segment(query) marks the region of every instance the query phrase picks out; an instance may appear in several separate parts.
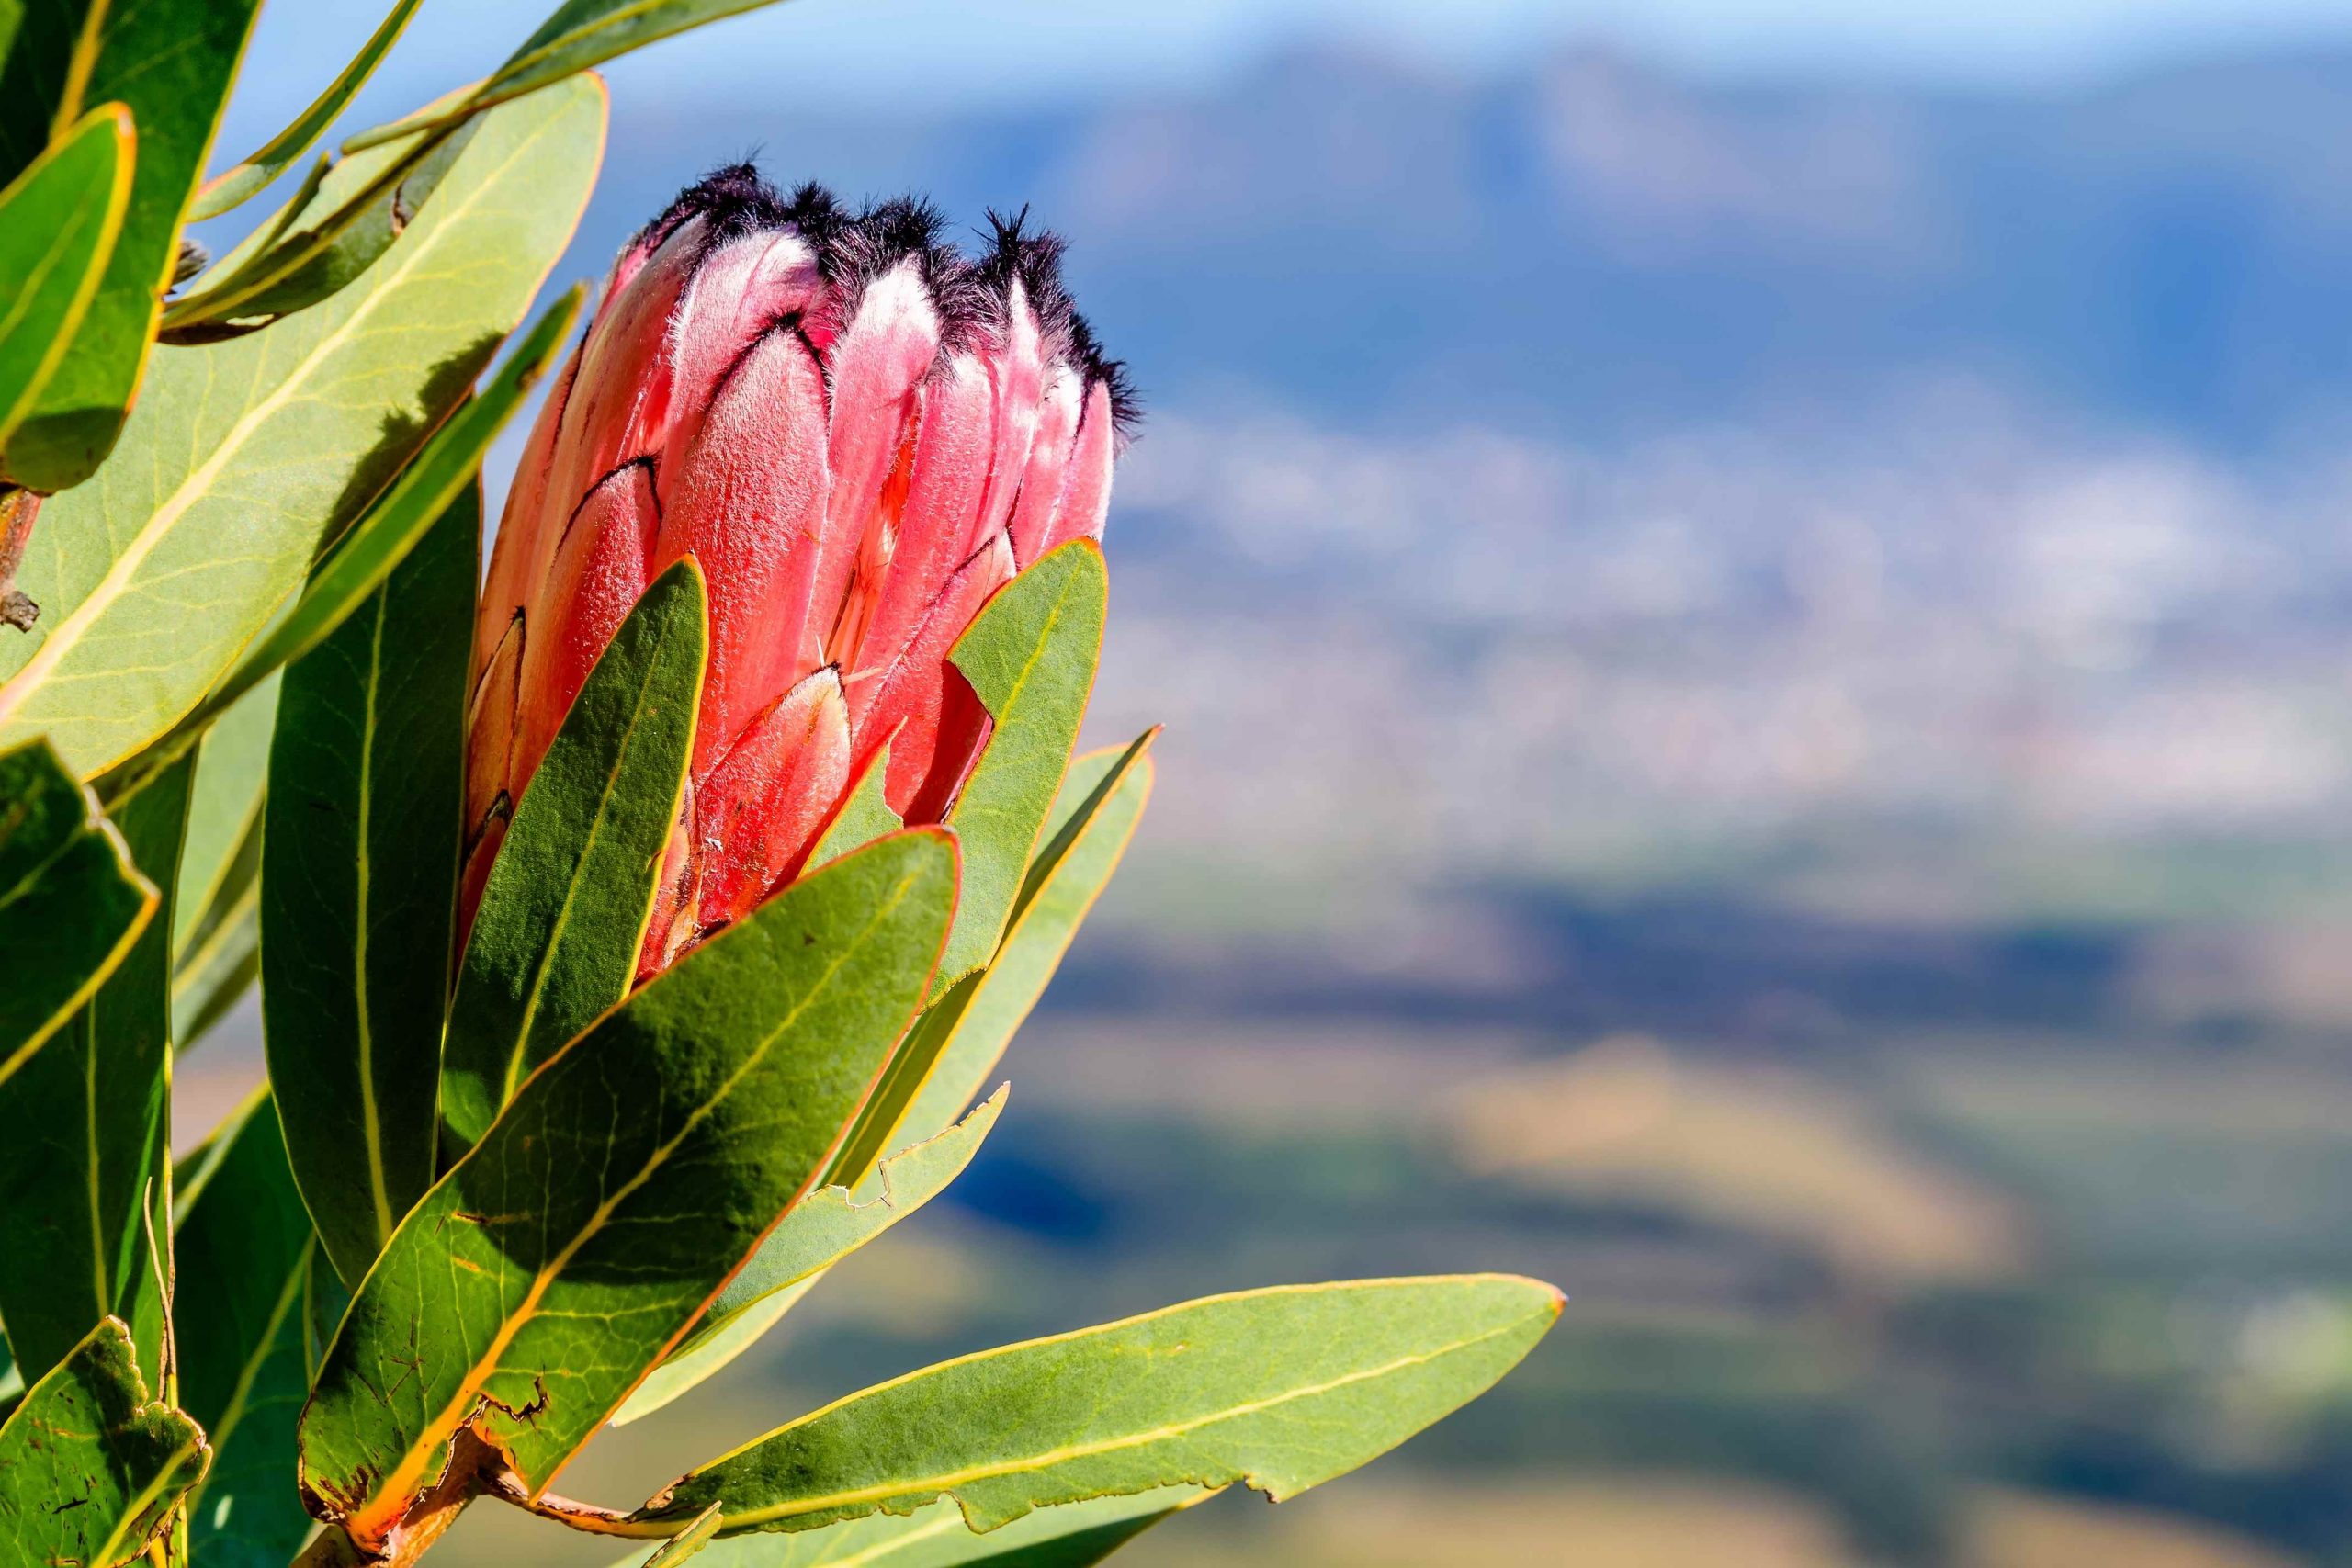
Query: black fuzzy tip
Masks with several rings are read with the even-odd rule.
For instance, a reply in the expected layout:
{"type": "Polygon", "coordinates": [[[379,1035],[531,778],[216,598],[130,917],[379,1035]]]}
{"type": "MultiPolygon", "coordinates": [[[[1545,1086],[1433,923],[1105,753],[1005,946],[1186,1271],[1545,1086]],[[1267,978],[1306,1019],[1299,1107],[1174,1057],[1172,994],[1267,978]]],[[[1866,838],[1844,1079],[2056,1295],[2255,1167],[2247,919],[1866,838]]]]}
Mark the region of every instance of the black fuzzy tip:
{"type": "Polygon", "coordinates": [[[992,209],[989,213],[990,251],[973,266],[973,275],[984,288],[994,324],[1001,326],[1009,317],[1012,287],[1016,279],[1038,323],[1048,360],[1071,365],[1080,371],[1089,392],[1097,383],[1107,387],[1113,415],[1122,438],[1131,436],[1142,415],[1141,406],[1125,363],[1106,357],[1088,321],[1077,310],[1062,272],[1068,242],[1050,231],[1027,231],[1027,208],[1009,218],[992,209]]]}
{"type": "Polygon", "coordinates": [[[641,231],[638,242],[655,250],[688,221],[698,217],[705,219],[711,243],[789,221],[791,208],[749,161],[713,169],[701,181],[681,192],[669,207],[641,231]]]}
{"type": "Polygon", "coordinates": [[[1009,218],[990,210],[983,254],[968,258],[948,240],[948,220],[931,201],[910,195],[874,202],[854,214],[820,183],[804,183],[787,196],[780,193],[747,161],[716,168],[679,195],[639,236],[638,243],[656,249],[691,220],[705,220],[705,243],[715,245],[747,233],[789,227],[809,243],[834,297],[831,308],[837,325],[846,325],[868,286],[911,259],[940,316],[944,346],[965,348],[978,335],[1005,330],[1016,279],[1039,324],[1047,359],[1077,367],[1089,389],[1104,386],[1121,437],[1131,434],[1141,415],[1140,403],[1125,364],[1108,357],[1069,295],[1062,273],[1067,243],[1050,231],[1028,231],[1026,208],[1009,218]]]}

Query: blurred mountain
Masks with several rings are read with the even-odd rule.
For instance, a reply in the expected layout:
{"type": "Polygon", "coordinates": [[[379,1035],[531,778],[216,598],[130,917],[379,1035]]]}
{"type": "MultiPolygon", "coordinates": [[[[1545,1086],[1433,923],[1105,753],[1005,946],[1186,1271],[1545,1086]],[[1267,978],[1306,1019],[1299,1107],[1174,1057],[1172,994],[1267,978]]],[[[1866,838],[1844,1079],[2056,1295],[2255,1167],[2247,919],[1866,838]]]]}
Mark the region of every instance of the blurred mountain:
{"type": "Polygon", "coordinates": [[[1327,50],[1283,55],[1201,98],[1046,106],[1018,118],[800,119],[766,103],[621,104],[596,249],[606,248],[678,170],[744,149],[712,146],[710,127],[746,128],[778,178],[820,176],[854,193],[922,186],[962,217],[1023,202],[1079,240],[1077,265],[1088,304],[1159,397],[1188,402],[1242,382],[1316,417],[1388,423],[1468,417],[1520,431],[1638,439],[1663,423],[1778,417],[1792,405],[1836,408],[1938,372],[1983,376],[2062,409],[2236,447],[2345,401],[2352,347],[2352,193],[2328,152],[2352,134],[2352,55],[2306,55],[2151,72],[2065,96],[1993,96],[1823,84],[1729,85],[1679,79],[1611,53],[1565,52],[1498,79],[1467,79],[1370,53],[1327,50]]]}
{"type": "Polygon", "coordinates": [[[816,176],[854,196],[925,189],[962,222],[1020,204],[1070,237],[1079,297],[1141,383],[1154,415],[1124,469],[1114,523],[1121,600],[1096,717],[1104,739],[1166,718],[1169,778],[1139,872],[1160,912],[1195,897],[1226,920],[1244,905],[1232,876],[1356,878],[1390,893],[1449,877],[1721,877],[1850,912],[2143,911],[2338,897],[2304,853],[2352,808],[2352,552],[2338,522],[2352,499],[2352,189],[2331,150],[2352,141],[2352,53],[2256,59],[2146,73],[2065,95],[2000,96],[1832,83],[1693,81],[1607,53],[1567,51],[1487,78],[1338,47],[1282,55],[1202,96],[1046,104],[1023,116],[796,117],[786,95],[618,102],[610,171],[568,270],[591,272],[692,170],[754,152],[779,182],[816,176]],[[2174,852],[2214,839],[2271,847],[2284,875],[2216,886],[2208,862],[2174,852]]]}

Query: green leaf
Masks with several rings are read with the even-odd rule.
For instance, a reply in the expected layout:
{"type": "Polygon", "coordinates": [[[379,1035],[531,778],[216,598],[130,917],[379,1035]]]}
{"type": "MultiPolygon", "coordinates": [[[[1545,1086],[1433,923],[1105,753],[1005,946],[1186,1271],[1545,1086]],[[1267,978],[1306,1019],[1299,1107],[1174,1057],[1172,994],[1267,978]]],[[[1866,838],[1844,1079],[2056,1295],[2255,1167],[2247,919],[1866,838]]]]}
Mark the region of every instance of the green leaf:
{"type": "Polygon", "coordinates": [[[1482,1393],[1516,1364],[1553,1325],[1563,1300],[1550,1286],[1514,1276],[1476,1275],[1286,1287],[1208,1298],[1105,1325],[961,1358],[852,1395],[689,1473],[630,1517],[655,1528],[721,1504],[729,1535],[757,1529],[797,1531],[953,1497],[972,1528],[985,1532],[1041,1507],[1175,1484],[1248,1484],[1280,1501],[1368,1461],[1482,1393]]]}
{"type": "Polygon", "coordinates": [[[281,668],[317,646],[380,585],[476,479],[491,446],[561,345],[585,298],[585,284],[575,285],[545,311],[481,394],[464,402],[316,568],[294,605],[175,732],[202,730],[281,668]]]}
{"type": "Polygon", "coordinates": [[[699,1553],[715,1537],[721,1521],[721,1512],[714,1506],[696,1518],[685,1529],[656,1550],[644,1562],[643,1568],[676,1568],[687,1559],[699,1553]]]}
{"type": "Polygon", "coordinates": [[[1090,1568],[1152,1526],[1216,1495],[1216,1491],[1182,1485],[1038,1509],[986,1535],[971,1530],[954,1502],[933,1503],[904,1517],[884,1514],[792,1535],[755,1534],[716,1542],[697,1568],[1090,1568]]]}
{"type": "Polygon", "coordinates": [[[152,1399],[129,1333],[120,1320],[107,1318],[95,1326],[56,1368],[40,1380],[0,1430],[0,1543],[9,1562],[111,1566],[137,1555],[183,1493],[201,1476],[210,1454],[202,1431],[188,1416],[152,1399]]]}
{"type": "Polygon", "coordinates": [[[966,976],[929,1008],[899,1052],[836,1158],[831,1178],[856,1183],[883,1154],[933,1136],[961,1115],[1001,1060],[1012,1036],[1041,997],[1081,923],[1118,864],[1149,796],[1153,767],[1146,751],[1158,733],[1155,729],[1123,750],[1099,750],[1073,762],[1048,818],[1047,842],[1031,867],[1004,940],[987,967],[966,976]]]}
{"type": "Polygon", "coordinates": [[[405,1219],[364,1283],[330,1350],[301,1426],[301,1482],[314,1514],[342,1525],[363,1551],[377,1548],[439,1474],[464,1427],[508,1455],[522,1485],[536,1494],[617,1408],[804,1190],[921,998],[949,924],[956,872],[953,838],[934,828],[899,834],[802,880],[657,977],[538,1069],[483,1138],[405,1219]]]}
{"type": "Polygon", "coordinates": [[[267,1064],[297,1182],[337,1272],[354,1285],[435,1174],[442,1000],[447,994],[461,834],[465,698],[479,557],[480,495],[466,490],[417,547],[334,633],[287,670],[279,701],[266,808],[261,889],[263,1013],[267,1064]]]}
{"type": "Polygon", "coordinates": [[[140,875],[119,835],[45,739],[34,739],[0,751],[0,1089],[93,994],[129,953],[160,902],[156,889],[140,875]]]}
{"type": "Polygon", "coordinates": [[[165,289],[177,264],[180,225],[197,185],[258,6],[258,0],[119,0],[96,9],[78,48],[60,121],[78,118],[88,107],[118,102],[129,109],[136,127],[137,156],[126,214],[99,287],[65,356],[8,446],[8,468],[19,482],[46,492],[78,484],[95,471],[115,445],[145,370],[165,289]]]}
{"type": "Polygon", "coordinates": [[[232,864],[235,881],[208,917],[175,968],[172,980],[172,1028],[175,1052],[184,1055],[233,1009],[258,975],[258,919],[261,824],[255,821],[232,864]]]}
{"type": "Polygon", "coordinates": [[[773,0],[566,0],[495,73],[474,88],[398,121],[353,137],[345,147],[354,152],[430,126],[447,124],[560,80],[635,49],[705,23],[769,5],[773,0]]]}
{"type": "Polygon", "coordinates": [[[85,116],[0,194],[0,476],[29,484],[44,476],[34,469],[19,475],[8,456],[10,437],[28,415],[62,360],[97,291],[127,213],[133,173],[135,140],[129,113],[118,105],[107,105],[85,116]]]}
{"type": "Polygon", "coordinates": [[[191,209],[190,219],[198,221],[227,212],[260,192],[320,138],[365,84],[402,31],[422,0],[400,0],[346,67],[306,109],[267,143],[204,185],[191,209]]]}
{"type": "Polygon", "coordinates": [[[825,1277],[823,1270],[789,1284],[737,1313],[707,1336],[699,1329],[660,1364],[612,1418],[612,1425],[620,1427],[656,1412],[717,1373],[751,1348],[825,1277]]]}
{"type": "Polygon", "coordinates": [[[666,842],[679,811],[692,747],[707,649],[705,592],[699,570],[689,558],[675,564],[648,589],[592,670],[518,807],[492,868],[462,960],[443,1059],[442,1116],[460,1148],[477,1142],[529,1073],[629,992],[666,842]]]}
{"type": "Polygon", "coordinates": [[[1031,867],[1002,943],[970,991],[943,1048],[886,1147],[895,1148],[952,1122],[996,1071],[1007,1046],[1049,984],[1081,925],[1115,871],[1141,819],[1154,784],[1154,764],[1147,750],[1158,734],[1153,730],[1124,749],[1097,751],[1075,761],[1058,794],[1047,825],[1046,846],[1031,867]]]}
{"type": "Polygon", "coordinates": [[[314,1233],[292,1179],[275,1105],[260,1096],[218,1135],[221,1145],[199,1189],[183,1199],[184,1213],[176,1239],[178,1274],[175,1309],[181,1404],[205,1428],[215,1455],[211,1469],[189,1503],[192,1562],[199,1568],[280,1568],[300,1550],[312,1526],[292,1484],[296,1422],[310,1382],[304,1335],[312,1307],[314,1233]]]}
{"type": "Polygon", "coordinates": [[[175,897],[172,1002],[174,1048],[183,1055],[231,1010],[257,975],[258,903],[263,794],[279,688],[275,671],[200,735],[197,771],[175,897]]]}
{"type": "Polygon", "coordinates": [[[1099,545],[1080,538],[1046,553],[997,593],[952,648],[949,658],[994,718],[989,739],[947,818],[964,846],[964,886],[956,927],[935,988],[936,995],[978,968],[996,949],[1071,754],[1094,678],[1107,608],[1107,574],[1099,545]]]}
{"type": "Polygon", "coordinates": [[[0,641],[0,745],[45,729],[85,778],[136,752],[196,705],[301,582],[317,552],[367,506],[462,397],[570,237],[599,158],[605,100],[587,78],[487,115],[435,200],[358,283],[315,309],[236,341],[167,354],[141,399],[119,455],[97,480],[49,501],[17,584],[47,612],[34,633],[0,641]]]}
{"type": "Polygon", "coordinates": [[[96,0],[43,0],[40,5],[22,0],[0,0],[0,80],[7,89],[0,94],[0,184],[14,178],[45,151],[57,126],[72,122],[75,114],[62,112],[74,77],[74,57],[96,0]]]}
{"type": "Polygon", "coordinates": [[[54,1366],[105,1316],[125,1319],[144,1358],[142,1375],[163,1388],[170,1279],[169,942],[172,875],[178,863],[192,769],[187,759],[149,773],[108,807],[132,861],[162,890],[160,905],[118,967],[53,1037],[0,1086],[0,1308],[17,1359],[31,1375],[54,1366]]]}
{"type": "Polygon", "coordinates": [[[884,792],[890,749],[886,742],[868,762],[807,858],[806,864],[812,869],[900,829],[904,822],[888,805],[884,792]]]}
{"type": "Polygon", "coordinates": [[[1000,1115],[1008,1090],[1002,1089],[959,1124],[882,1164],[878,1173],[878,1191],[861,1202],[847,1186],[826,1186],[797,1203],[744,1269],[728,1282],[691,1336],[650,1375],[613,1420],[623,1426],[662,1408],[729,1363],[780,1317],[788,1302],[775,1305],[785,1293],[795,1291],[937,1196],[965,1169],[1000,1115]]]}
{"type": "Polygon", "coordinates": [[[477,130],[470,122],[390,142],[352,157],[316,165],[290,202],[206,272],[167,307],[161,321],[164,340],[174,344],[202,344],[242,334],[331,298],[362,276],[397,240],[435,193],[477,130]]]}
{"type": "Polygon", "coordinates": [[[230,706],[204,735],[198,750],[188,823],[178,874],[173,938],[175,958],[185,955],[197,932],[217,914],[224,896],[234,900],[238,856],[259,819],[279,689],[272,673],[230,706]]]}

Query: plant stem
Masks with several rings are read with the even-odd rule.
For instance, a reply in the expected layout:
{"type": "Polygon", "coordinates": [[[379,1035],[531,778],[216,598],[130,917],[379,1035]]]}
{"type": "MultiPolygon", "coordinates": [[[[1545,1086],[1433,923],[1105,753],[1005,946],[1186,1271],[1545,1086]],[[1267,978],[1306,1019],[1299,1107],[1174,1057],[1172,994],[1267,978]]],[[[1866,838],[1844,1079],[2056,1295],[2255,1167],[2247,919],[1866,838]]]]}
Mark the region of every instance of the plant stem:
{"type": "Polygon", "coordinates": [[[671,1528],[633,1521],[623,1512],[552,1495],[531,1497],[511,1472],[503,1472],[491,1480],[483,1495],[537,1517],[559,1522],[576,1530],[595,1535],[650,1539],[665,1536],[671,1528]]]}

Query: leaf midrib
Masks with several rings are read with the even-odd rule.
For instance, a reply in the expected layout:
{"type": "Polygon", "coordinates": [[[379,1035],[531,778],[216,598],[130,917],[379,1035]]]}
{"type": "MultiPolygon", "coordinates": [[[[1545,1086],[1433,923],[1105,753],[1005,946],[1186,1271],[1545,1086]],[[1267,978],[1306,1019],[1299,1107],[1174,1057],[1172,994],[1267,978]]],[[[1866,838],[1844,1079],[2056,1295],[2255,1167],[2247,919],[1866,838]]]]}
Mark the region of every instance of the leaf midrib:
{"type": "Polygon", "coordinates": [[[1091,1443],[1080,1443],[930,1476],[915,1477],[729,1515],[726,1524],[730,1530],[840,1507],[879,1503],[913,1493],[945,1494],[966,1484],[1006,1475],[1037,1472],[1076,1461],[1123,1451],[1189,1435],[1204,1427],[1243,1418],[1433,1362],[1471,1348],[1521,1326],[1517,1319],[1430,1350],[1401,1356],[1382,1364],[1182,1420],[1091,1443]]]}
{"type": "MultiPolygon", "coordinates": [[[[547,944],[543,950],[510,1048],[497,1111],[511,1102],[522,1080],[522,1066],[537,1017],[554,967],[552,959],[564,936],[586,878],[582,874],[594,851],[605,836],[609,819],[608,808],[643,723],[654,683],[650,678],[639,684],[614,764],[606,773],[587,844],[576,860],[547,944]]],[[[647,660],[649,675],[658,669],[673,634],[666,625],[647,660]]],[[[699,671],[688,700],[687,731],[690,737],[697,723],[702,674],[699,671]]],[[[681,768],[664,820],[676,818],[683,798],[686,771],[681,768]]],[[[629,958],[633,966],[651,915],[650,889],[629,958]]]]}
{"type": "MultiPolygon", "coordinates": [[[[424,258],[435,254],[458,226],[456,220],[472,209],[548,131],[550,119],[519,141],[497,167],[476,184],[341,325],[322,338],[266,398],[239,419],[210,457],[180,483],[142,525],[97,584],[16,675],[0,684],[0,723],[5,723],[82,639],[98,618],[129,592],[130,581],[187,512],[209,492],[212,482],[267,421],[293,400],[296,393],[410,277],[424,258]]],[[[199,692],[183,714],[202,699],[199,692]]]]}
{"type": "MultiPolygon", "coordinates": [[[[85,265],[83,282],[76,291],[85,297],[70,303],[53,324],[57,330],[14,402],[0,412],[0,435],[7,434],[37,400],[72,342],[74,328],[85,312],[105,268],[85,265]]],[[[51,231],[51,242],[0,321],[0,344],[12,340],[40,297],[42,288],[82,235],[88,209],[85,202],[75,207],[68,222],[51,231]]],[[[97,216],[102,232],[106,215],[102,210],[97,216]]]]}
{"type": "Polygon", "coordinates": [[[382,649],[390,591],[377,592],[364,699],[356,809],[357,854],[353,939],[354,955],[353,981],[359,1090],[371,1197],[376,1215],[375,1250],[380,1252],[394,1227],[384,1160],[381,1120],[373,1071],[373,1030],[369,991],[368,945],[371,922],[373,769],[377,724],[377,698],[382,677],[382,649]]]}
{"type": "MultiPolygon", "coordinates": [[[[862,951],[876,931],[904,901],[923,873],[918,865],[904,873],[864,928],[842,948],[801,997],[708,1099],[688,1114],[676,1135],[656,1147],[637,1173],[592,1213],[589,1221],[556,1257],[536,1273],[521,1302],[507,1314],[439,1414],[411,1439],[402,1456],[374,1489],[375,1498],[392,1500],[403,1512],[429,1456],[479,1410],[481,1389],[520,1329],[537,1314],[537,1304],[582,1247],[599,1232],[622,1202],[633,1196],[726,1100],[828,988],[853,956],[862,951]]],[[[373,1537],[378,1531],[369,1508],[356,1509],[345,1525],[354,1535],[373,1537]]],[[[661,1360],[659,1353],[648,1364],[648,1371],[661,1360]]]]}
{"type": "Polygon", "coordinates": [[[605,12],[584,25],[558,35],[535,49],[527,49],[501,67],[486,88],[486,93],[503,90],[550,58],[599,33],[661,8],[674,0],[635,0],[605,12]]]}
{"type": "Polygon", "coordinates": [[[255,1342],[255,1348],[243,1362],[226,1407],[211,1427],[209,1435],[216,1450],[224,1450],[243,1419],[261,1370],[275,1352],[276,1342],[288,1314],[305,1291],[312,1254],[317,1245],[315,1237],[305,1241],[255,1342]]]}

